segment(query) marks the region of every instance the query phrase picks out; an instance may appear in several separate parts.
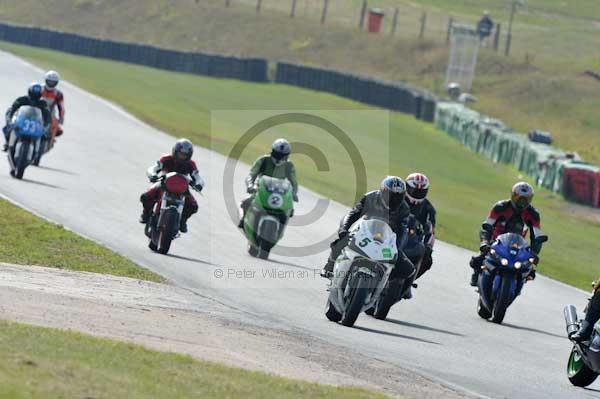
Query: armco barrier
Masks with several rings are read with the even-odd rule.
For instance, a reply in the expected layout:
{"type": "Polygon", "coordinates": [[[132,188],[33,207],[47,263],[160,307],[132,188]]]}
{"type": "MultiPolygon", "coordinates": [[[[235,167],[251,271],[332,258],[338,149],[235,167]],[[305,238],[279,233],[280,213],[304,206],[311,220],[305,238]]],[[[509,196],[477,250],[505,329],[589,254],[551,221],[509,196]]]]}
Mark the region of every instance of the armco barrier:
{"type": "Polygon", "coordinates": [[[267,82],[268,61],[264,59],[252,58],[242,58],[231,56],[200,53],[192,53],[158,48],[153,46],[118,42],[93,38],[71,33],[57,32],[52,30],[18,26],[4,23],[0,23],[0,40],[10,42],[51,49],[69,53],[137,64],[162,69],[195,74],[257,82],[267,82]]]}
{"type": "Polygon", "coordinates": [[[426,121],[433,122],[435,114],[436,99],[428,93],[404,85],[400,83],[378,80],[363,76],[343,73],[339,71],[284,62],[279,62],[277,65],[275,81],[278,83],[296,86],[314,90],[327,92],[367,104],[414,115],[418,118],[426,121]]]}
{"type": "Polygon", "coordinates": [[[448,102],[437,103],[435,114],[435,126],[474,151],[484,155],[494,162],[510,164],[526,174],[534,178],[537,184],[555,192],[562,192],[568,199],[594,206],[600,206],[600,169],[585,163],[576,161],[564,151],[553,146],[529,141],[525,135],[519,134],[508,128],[500,121],[478,113],[458,103],[448,102]]]}

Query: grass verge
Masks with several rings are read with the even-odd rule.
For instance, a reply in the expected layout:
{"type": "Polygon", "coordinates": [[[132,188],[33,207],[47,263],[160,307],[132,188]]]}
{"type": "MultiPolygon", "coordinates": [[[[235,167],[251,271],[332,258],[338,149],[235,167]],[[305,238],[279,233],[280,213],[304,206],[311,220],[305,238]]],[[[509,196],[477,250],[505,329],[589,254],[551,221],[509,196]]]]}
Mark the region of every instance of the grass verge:
{"type": "MultiPolygon", "coordinates": [[[[69,55],[51,51],[2,43],[1,47],[44,67],[59,70],[67,79],[83,88],[117,103],[139,118],[175,135],[189,137],[196,143],[227,155],[234,144],[248,127],[235,118],[219,122],[226,127],[215,133],[210,128],[211,110],[367,110],[371,108],[335,96],[274,84],[262,85],[173,73],[132,65],[69,55]],[[160,96],[139,96],[142,86],[147,93],[160,93],[160,96]]],[[[491,165],[487,159],[471,152],[429,124],[422,123],[407,115],[390,113],[390,140],[381,134],[380,120],[358,113],[344,122],[354,127],[348,134],[361,149],[371,176],[369,186],[375,189],[381,176],[389,173],[405,175],[417,169],[429,175],[433,185],[431,197],[438,210],[438,235],[442,240],[475,250],[479,225],[497,200],[507,197],[511,186],[521,177],[518,171],[504,165],[491,165]],[[384,158],[388,152],[389,162],[384,158]]],[[[596,262],[600,255],[597,239],[600,235],[600,224],[580,217],[572,210],[572,206],[551,192],[539,190],[534,203],[543,215],[543,228],[552,240],[544,248],[540,270],[543,274],[585,289],[589,289],[589,282],[598,277],[599,269],[596,262]]],[[[331,173],[318,172],[310,159],[299,155],[294,158],[302,185],[350,206],[354,197],[354,181],[345,178],[352,165],[337,155],[338,148],[328,147],[328,142],[314,140],[330,159],[331,173]]],[[[241,160],[251,162],[268,147],[274,136],[284,135],[293,141],[305,142],[314,133],[295,124],[258,137],[244,153],[241,160]]]]}
{"type": "Polygon", "coordinates": [[[0,261],[8,263],[27,265],[40,265],[59,268],[116,275],[158,282],[165,281],[162,277],[95,243],[76,234],[66,230],[61,226],[46,221],[0,198],[0,261]]]}
{"type": "Polygon", "coordinates": [[[243,370],[195,360],[188,356],[152,351],[136,345],[92,337],[82,334],[0,321],[0,351],[2,358],[0,365],[0,398],[12,399],[31,398],[129,398],[207,398],[258,398],[330,398],[372,398],[384,399],[383,395],[360,389],[332,387],[271,376],[263,373],[243,370]]]}

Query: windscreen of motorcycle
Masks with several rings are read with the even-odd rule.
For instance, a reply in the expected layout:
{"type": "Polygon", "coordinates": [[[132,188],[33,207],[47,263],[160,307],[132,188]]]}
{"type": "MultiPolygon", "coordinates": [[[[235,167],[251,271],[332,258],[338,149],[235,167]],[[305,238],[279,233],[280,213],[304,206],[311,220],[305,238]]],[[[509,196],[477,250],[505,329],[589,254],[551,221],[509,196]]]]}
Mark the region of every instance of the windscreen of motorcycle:
{"type": "Polygon", "coordinates": [[[369,258],[376,261],[385,262],[393,262],[397,257],[398,253],[396,245],[396,235],[385,221],[378,219],[363,219],[359,224],[352,241],[352,246],[357,249],[369,258]]]}
{"type": "Polygon", "coordinates": [[[524,238],[521,235],[513,233],[507,233],[500,235],[497,239],[501,244],[507,248],[512,249],[519,249],[526,248],[528,245],[524,238]]]}
{"type": "Polygon", "coordinates": [[[283,195],[287,193],[291,188],[291,183],[286,179],[281,179],[265,176],[260,177],[260,183],[264,188],[267,191],[271,193],[275,193],[283,195]]]}

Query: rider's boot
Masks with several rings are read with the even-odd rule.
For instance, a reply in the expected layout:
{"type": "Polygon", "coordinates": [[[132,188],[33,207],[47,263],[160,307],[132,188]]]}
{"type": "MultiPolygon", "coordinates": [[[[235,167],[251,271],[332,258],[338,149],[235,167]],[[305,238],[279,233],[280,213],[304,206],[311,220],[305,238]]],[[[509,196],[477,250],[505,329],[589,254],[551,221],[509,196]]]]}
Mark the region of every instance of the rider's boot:
{"type": "Polygon", "coordinates": [[[321,271],[320,276],[324,278],[331,279],[333,276],[334,263],[335,262],[330,259],[328,259],[327,263],[321,271]]]}
{"type": "Polygon", "coordinates": [[[592,334],[594,325],[586,320],[582,320],[581,328],[574,334],[570,337],[572,340],[579,343],[582,342],[589,340],[592,334]]]}
{"type": "Polygon", "coordinates": [[[149,220],[151,215],[151,211],[144,209],[140,217],[139,221],[141,224],[145,224],[148,223],[149,220]]]}
{"type": "Polygon", "coordinates": [[[188,231],[187,222],[187,218],[183,218],[183,216],[180,222],[180,227],[179,229],[181,233],[187,233],[188,231]]]}
{"type": "Polygon", "coordinates": [[[483,265],[484,256],[485,255],[481,254],[477,256],[473,256],[470,261],[470,266],[473,270],[470,281],[470,285],[474,287],[478,286],[478,280],[481,269],[482,263],[483,265]]]}
{"type": "Polygon", "coordinates": [[[476,287],[478,284],[478,280],[480,272],[478,270],[474,270],[471,276],[470,281],[470,286],[476,287]]]}

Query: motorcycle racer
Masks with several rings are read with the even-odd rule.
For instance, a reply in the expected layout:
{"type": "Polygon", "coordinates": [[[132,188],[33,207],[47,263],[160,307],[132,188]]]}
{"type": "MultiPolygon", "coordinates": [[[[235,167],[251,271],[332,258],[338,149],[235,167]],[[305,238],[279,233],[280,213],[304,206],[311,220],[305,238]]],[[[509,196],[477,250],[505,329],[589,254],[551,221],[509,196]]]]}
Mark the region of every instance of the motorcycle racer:
{"type": "MultiPolygon", "coordinates": [[[[147,223],[152,212],[153,207],[160,197],[162,190],[161,183],[157,183],[159,178],[159,173],[167,173],[174,172],[191,176],[191,184],[199,193],[203,188],[205,184],[197,169],[195,162],[191,159],[193,154],[193,145],[189,139],[178,139],[174,145],[171,153],[163,156],[152,166],[148,169],[147,173],[150,180],[154,184],[145,192],[141,195],[140,200],[143,205],[143,212],[140,218],[140,223],[147,223]]],[[[192,194],[188,191],[185,195],[185,202],[180,224],[180,232],[185,233],[188,231],[187,224],[189,217],[198,211],[198,205],[192,194]]]]}

